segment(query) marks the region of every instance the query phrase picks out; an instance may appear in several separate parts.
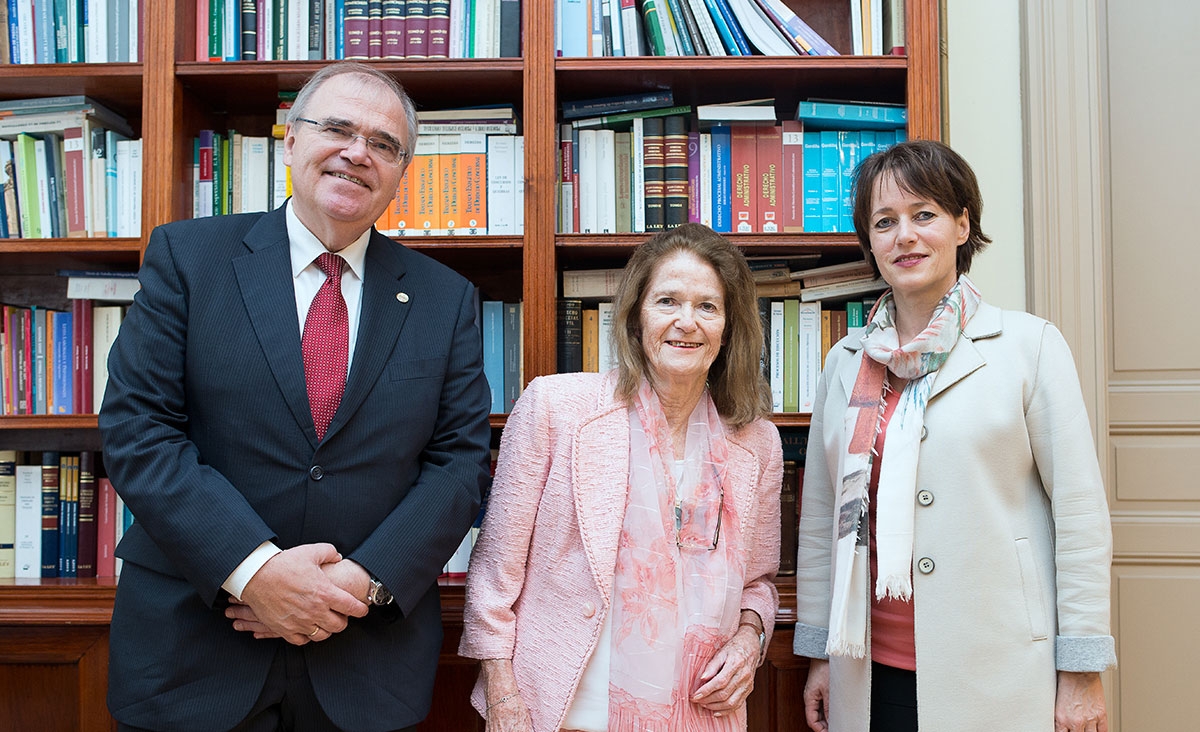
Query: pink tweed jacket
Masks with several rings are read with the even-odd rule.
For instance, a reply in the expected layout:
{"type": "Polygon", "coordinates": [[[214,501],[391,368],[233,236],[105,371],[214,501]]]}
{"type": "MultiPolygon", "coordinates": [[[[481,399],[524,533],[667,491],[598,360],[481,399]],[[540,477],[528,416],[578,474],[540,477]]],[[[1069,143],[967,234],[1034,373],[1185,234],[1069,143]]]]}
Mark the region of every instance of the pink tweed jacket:
{"type": "MultiPolygon", "coordinates": [[[[611,596],[618,540],[624,517],[628,474],[629,430],[626,406],[612,398],[616,372],[605,374],[566,374],[534,379],[516,404],[502,436],[499,463],[482,531],[470,561],[460,655],[477,659],[511,658],[521,696],[531,711],[534,732],[558,732],[586,664],[595,649],[611,596]]],[[[757,611],[770,635],[779,603],[774,581],[779,559],[782,458],[779,433],[771,423],[760,419],[729,435],[729,468],[742,527],[746,564],[742,608],[757,611]]],[[[483,687],[478,683],[471,702],[483,711],[483,687]]]]}

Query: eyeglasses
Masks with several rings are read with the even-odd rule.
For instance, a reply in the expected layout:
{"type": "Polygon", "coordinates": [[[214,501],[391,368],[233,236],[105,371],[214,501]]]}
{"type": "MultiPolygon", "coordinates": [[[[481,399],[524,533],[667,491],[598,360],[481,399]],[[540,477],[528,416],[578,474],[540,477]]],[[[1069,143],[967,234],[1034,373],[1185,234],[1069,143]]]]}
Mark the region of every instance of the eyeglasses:
{"type": "Polygon", "coordinates": [[[714,468],[714,477],[718,480],[719,492],[719,500],[714,532],[710,543],[702,539],[698,540],[696,536],[685,538],[683,534],[683,515],[682,498],[677,493],[674,505],[675,538],[678,549],[695,549],[713,551],[717,548],[721,531],[724,497],[723,485],[720,481],[721,477],[714,468]]]}
{"type": "Polygon", "coordinates": [[[399,166],[409,157],[409,152],[397,142],[385,138],[371,137],[358,134],[348,127],[330,122],[319,122],[315,120],[304,118],[296,118],[295,121],[302,122],[312,125],[319,136],[332,145],[337,145],[344,149],[349,148],[356,140],[361,139],[365,142],[366,148],[373,158],[385,163],[399,166]]]}

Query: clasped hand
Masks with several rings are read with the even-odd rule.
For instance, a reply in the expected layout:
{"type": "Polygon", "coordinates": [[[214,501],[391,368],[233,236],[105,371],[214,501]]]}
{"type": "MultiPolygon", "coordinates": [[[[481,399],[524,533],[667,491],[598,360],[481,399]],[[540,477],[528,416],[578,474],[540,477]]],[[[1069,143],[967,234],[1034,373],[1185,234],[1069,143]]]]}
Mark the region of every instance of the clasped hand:
{"type": "Polygon", "coordinates": [[[364,617],[369,609],[364,601],[369,585],[369,575],[359,564],[342,558],[333,545],[321,543],[302,545],[277,553],[258,570],[244,588],[240,601],[232,598],[225,612],[235,630],[253,633],[255,638],[281,638],[295,646],[324,640],[345,629],[350,617],[364,617]]]}

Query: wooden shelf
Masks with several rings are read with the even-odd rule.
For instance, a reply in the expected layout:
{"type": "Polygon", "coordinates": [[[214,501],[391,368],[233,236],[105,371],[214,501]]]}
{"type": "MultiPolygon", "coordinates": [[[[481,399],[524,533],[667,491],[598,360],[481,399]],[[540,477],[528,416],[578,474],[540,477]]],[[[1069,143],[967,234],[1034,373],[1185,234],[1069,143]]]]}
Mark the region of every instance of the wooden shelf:
{"type": "Polygon", "coordinates": [[[110,624],[117,583],[115,578],[98,579],[0,579],[0,627],[9,626],[106,625],[110,624]]]}
{"type": "Polygon", "coordinates": [[[86,95],[132,120],[140,118],[143,96],[143,64],[125,63],[107,64],[34,64],[6,65],[4,73],[0,75],[0,100],[73,95],[86,95]]]}

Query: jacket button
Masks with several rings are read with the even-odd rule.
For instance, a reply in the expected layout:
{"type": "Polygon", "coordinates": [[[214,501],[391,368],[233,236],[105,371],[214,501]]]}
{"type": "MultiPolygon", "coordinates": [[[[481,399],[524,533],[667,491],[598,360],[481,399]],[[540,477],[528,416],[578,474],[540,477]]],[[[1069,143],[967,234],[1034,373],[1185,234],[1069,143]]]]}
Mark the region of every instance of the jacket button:
{"type": "Polygon", "coordinates": [[[927,432],[927,427],[923,425],[920,440],[923,441],[927,438],[928,430],[927,432]]]}
{"type": "Polygon", "coordinates": [[[309,471],[309,475],[312,480],[316,481],[320,481],[324,476],[324,472],[322,467],[318,465],[311,467],[309,471]]]}
{"type": "Polygon", "coordinates": [[[917,565],[919,571],[924,574],[931,574],[935,567],[935,562],[930,558],[924,557],[918,560],[917,565]]]}
{"type": "Polygon", "coordinates": [[[594,604],[590,602],[585,602],[582,608],[584,617],[589,618],[594,617],[596,609],[594,604]]]}
{"type": "Polygon", "coordinates": [[[934,502],[934,496],[929,490],[920,490],[917,495],[918,503],[923,506],[928,506],[934,502]]]}

